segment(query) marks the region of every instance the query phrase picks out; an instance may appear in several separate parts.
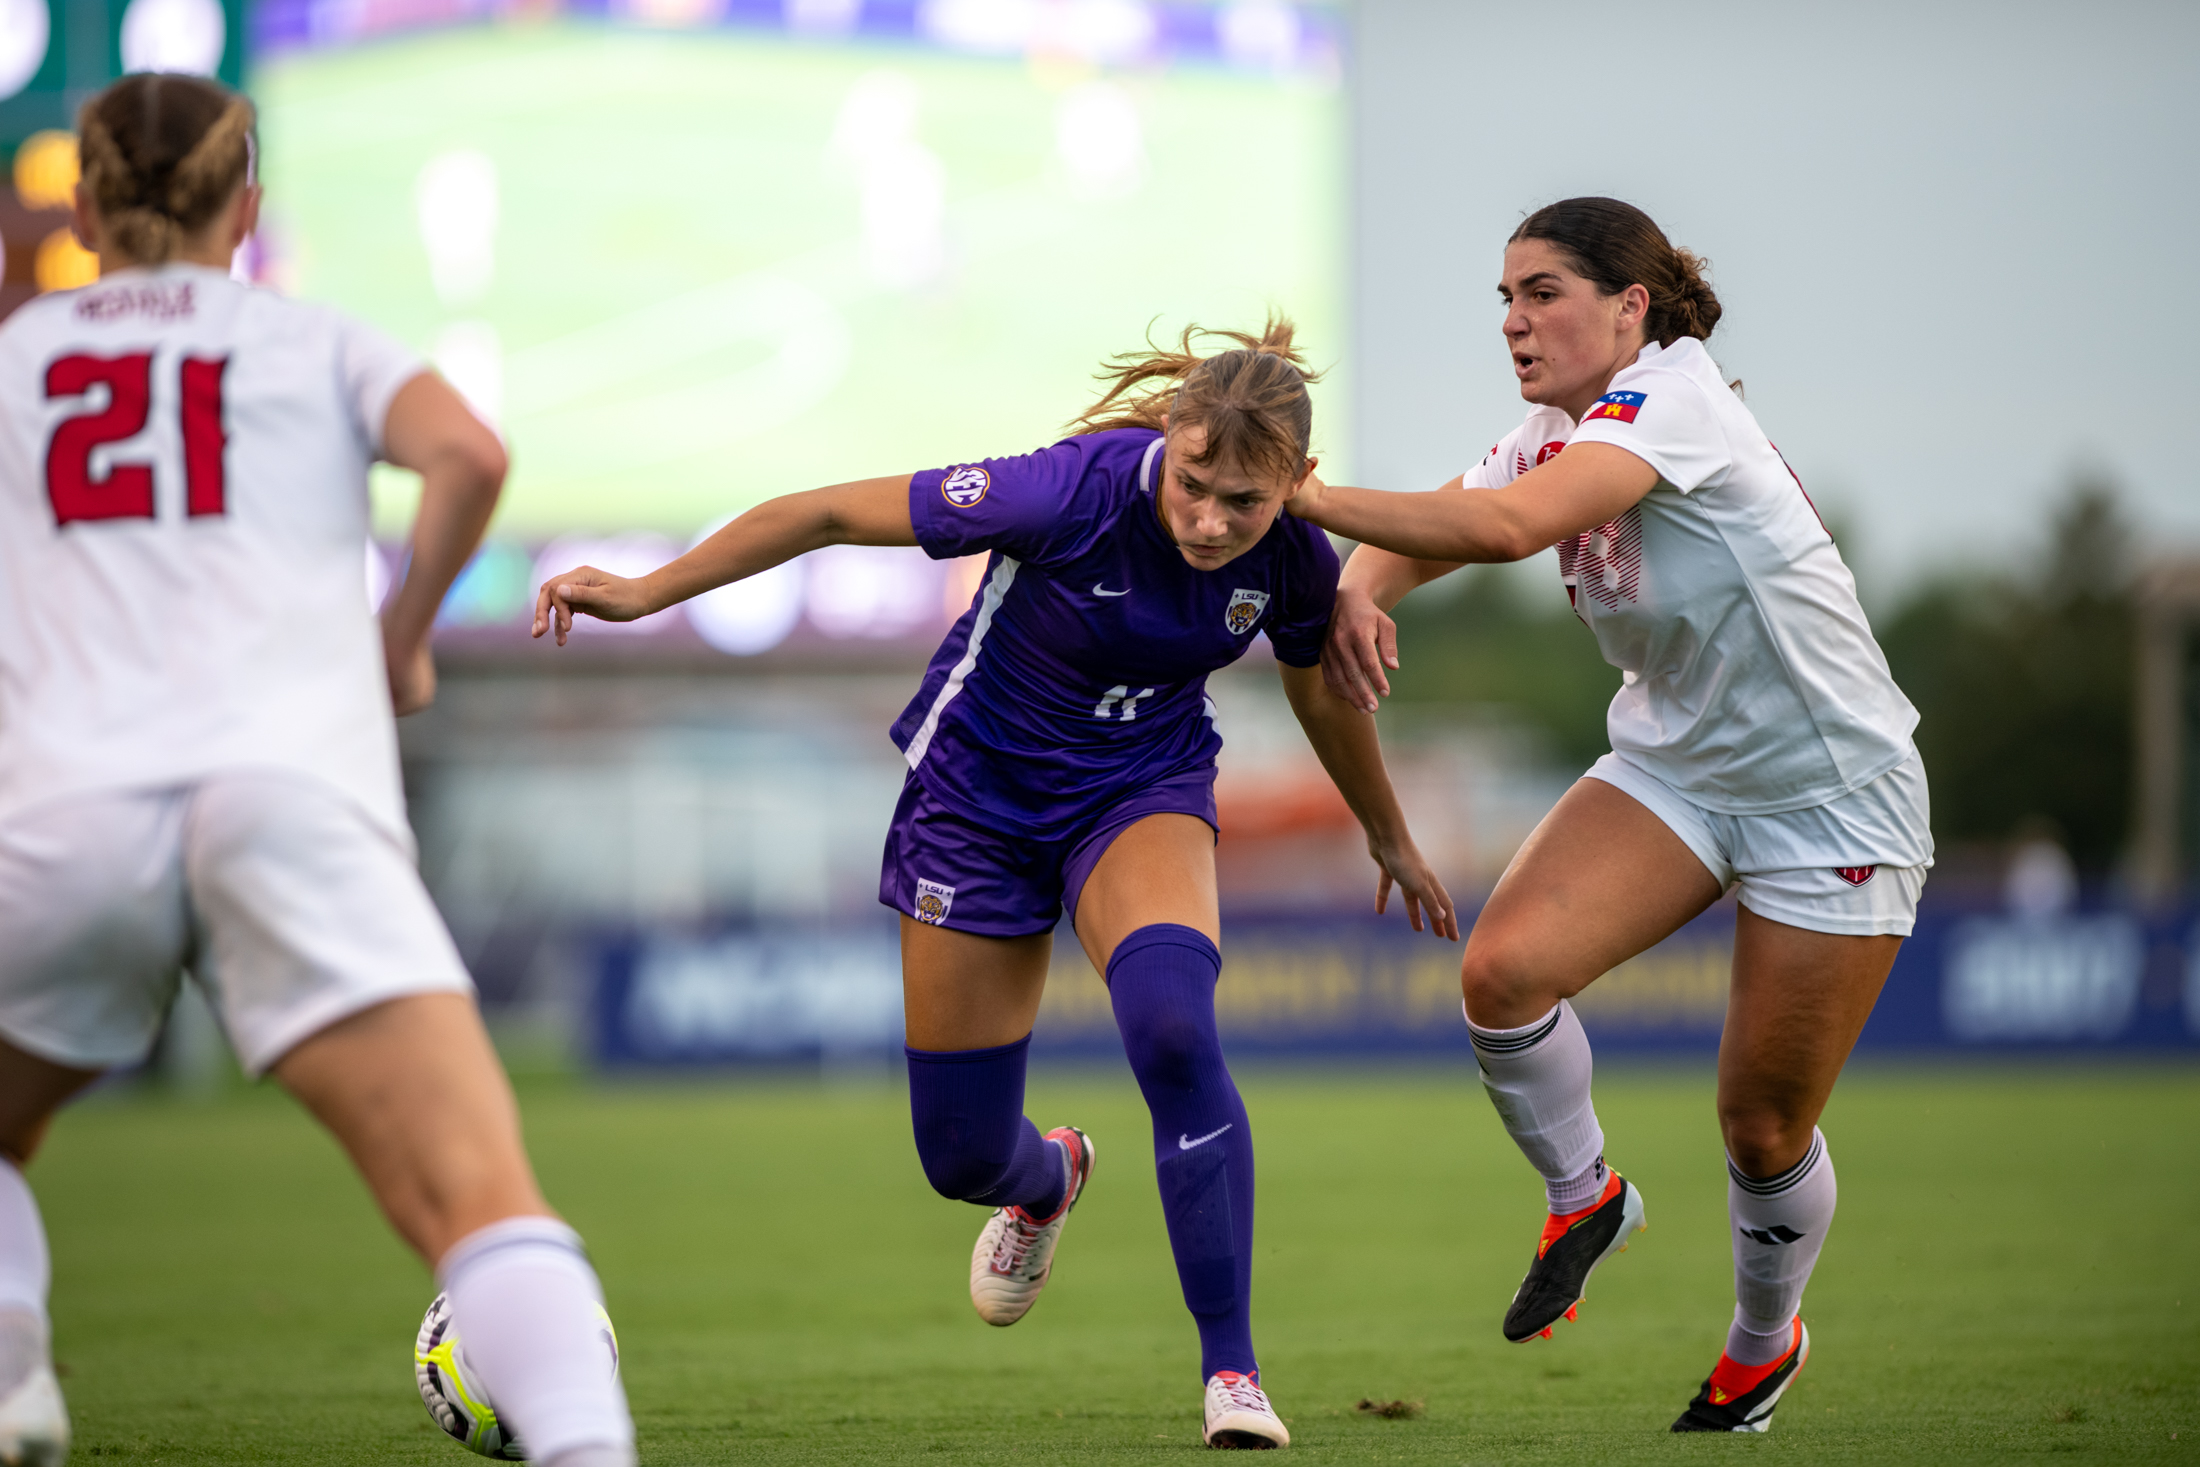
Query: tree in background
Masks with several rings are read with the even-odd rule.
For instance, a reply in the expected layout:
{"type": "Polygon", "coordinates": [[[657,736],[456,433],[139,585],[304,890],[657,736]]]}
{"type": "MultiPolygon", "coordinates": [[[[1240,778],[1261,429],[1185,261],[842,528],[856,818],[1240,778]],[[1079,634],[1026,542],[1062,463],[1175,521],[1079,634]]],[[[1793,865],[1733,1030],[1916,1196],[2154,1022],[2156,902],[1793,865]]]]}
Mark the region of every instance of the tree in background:
{"type": "Polygon", "coordinates": [[[2081,871],[2103,874],[2114,865],[2125,843],[2132,772],[2133,628],[2131,594],[2134,538],[2111,487],[2081,479],[2056,504],[2048,541],[2014,574],[1946,573],[1924,584],[1877,630],[1895,676],[1922,714],[1916,737],[1929,774],[1936,840],[1998,842],[2044,821],[2058,831],[2081,871]]]}
{"type": "MultiPolygon", "coordinates": [[[[2082,871],[2099,875],[2114,866],[2126,839],[2132,771],[2132,533],[2109,486],[2080,480],[2056,503],[2047,540],[2015,572],[1942,571],[1919,586],[1874,626],[1897,680],[1922,713],[1916,737],[1929,773],[1936,840],[1945,843],[2003,843],[2022,832],[2055,831],[2082,871]]],[[[1619,681],[1554,585],[1547,600],[1515,590],[1516,577],[1474,567],[1407,599],[1397,608],[1403,666],[1393,679],[1397,699],[1407,705],[1500,705],[1543,739],[1553,761],[1580,770],[1606,751],[1605,711],[1619,681]]]]}

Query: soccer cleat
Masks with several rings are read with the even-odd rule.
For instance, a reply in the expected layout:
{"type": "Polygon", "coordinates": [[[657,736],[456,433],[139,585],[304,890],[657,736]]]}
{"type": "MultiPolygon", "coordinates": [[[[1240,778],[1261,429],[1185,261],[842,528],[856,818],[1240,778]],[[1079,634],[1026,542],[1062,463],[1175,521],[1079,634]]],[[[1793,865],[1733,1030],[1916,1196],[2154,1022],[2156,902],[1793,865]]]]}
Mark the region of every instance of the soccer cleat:
{"type": "Polygon", "coordinates": [[[1807,1329],[1799,1318],[1794,1321],[1791,1349],[1778,1360],[1763,1366],[1741,1366],[1722,1353],[1714,1369],[1681,1417],[1672,1424],[1671,1432],[1767,1432],[1775,1405],[1809,1359],[1810,1343],[1807,1329]]]}
{"type": "Polygon", "coordinates": [[[1050,1276],[1053,1255],[1066,1220],[1090,1178],[1096,1147],[1085,1133],[1076,1127],[1059,1127],[1047,1133],[1045,1139],[1061,1143],[1070,1158],[1070,1175],[1061,1205],[1047,1218],[1034,1218],[1019,1205],[995,1209],[983,1227],[971,1257],[970,1296],[979,1315],[989,1324],[1006,1327],[1018,1321],[1031,1308],[1050,1276]]]}
{"type": "Polygon", "coordinates": [[[70,1424],[55,1374],[49,1366],[40,1364],[13,1389],[0,1398],[0,1463],[10,1467],[57,1467],[66,1460],[70,1442],[70,1424]]]}
{"type": "Polygon", "coordinates": [[[1209,1379],[1205,1388],[1203,1439],[1209,1448],[1244,1449],[1269,1449],[1288,1446],[1291,1437],[1254,1376],[1232,1371],[1220,1371],[1209,1379]]]}
{"type": "Polygon", "coordinates": [[[1625,1249],[1627,1236],[1647,1226],[1641,1192],[1614,1171],[1609,1171],[1605,1189],[1593,1205],[1572,1214],[1548,1216],[1535,1259],[1510,1305],[1502,1326],[1505,1338],[1517,1344],[1539,1336],[1548,1338],[1556,1321],[1575,1319],[1589,1276],[1608,1256],[1625,1249]]]}

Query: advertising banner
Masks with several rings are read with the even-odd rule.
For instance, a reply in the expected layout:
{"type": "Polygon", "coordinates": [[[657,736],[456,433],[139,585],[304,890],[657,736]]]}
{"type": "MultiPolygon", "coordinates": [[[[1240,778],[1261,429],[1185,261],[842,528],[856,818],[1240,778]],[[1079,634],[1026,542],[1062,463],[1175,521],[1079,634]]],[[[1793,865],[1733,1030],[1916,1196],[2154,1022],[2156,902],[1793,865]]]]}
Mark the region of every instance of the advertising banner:
{"type": "MultiPolygon", "coordinates": [[[[1859,1052],[2200,1051],[2200,914],[2193,907],[2151,916],[2114,906],[2024,917],[1996,909],[1928,904],[1900,954],[1859,1046],[1859,1052]]],[[[897,1052],[902,1028],[897,939],[890,918],[871,929],[830,933],[750,928],[698,934],[623,933],[600,943],[592,1029],[596,1059],[609,1066],[842,1060],[897,1052]]],[[[1264,917],[1226,920],[1218,1008],[1225,1042],[1234,1056],[1398,1056],[1465,1051],[1456,946],[1413,934],[1398,920],[1264,917]]],[[[1599,979],[1574,1001],[1585,1026],[1602,1052],[1714,1053],[1723,1021],[1734,942],[1734,908],[1724,903],[1664,942],[1599,979]]],[[[1033,1043],[1043,1053],[1103,1055],[1121,1052],[1105,987],[1066,928],[1060,932],[1033,1043]]]]}

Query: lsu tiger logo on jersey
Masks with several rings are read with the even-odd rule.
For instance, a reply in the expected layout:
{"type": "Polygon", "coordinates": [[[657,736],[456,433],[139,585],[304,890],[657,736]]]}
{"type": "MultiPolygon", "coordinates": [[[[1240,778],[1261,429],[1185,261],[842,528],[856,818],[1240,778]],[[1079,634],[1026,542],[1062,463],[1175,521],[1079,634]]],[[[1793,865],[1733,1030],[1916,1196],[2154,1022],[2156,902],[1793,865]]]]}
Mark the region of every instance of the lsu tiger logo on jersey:
{"type": "Polygon", "coordinates": [[[1242,635],[1249,631],[1261,617],[1270,598],[1269,593],[1243,588],[1236,588],[1225,610],[1226,627],[1234,635],[1242,635]]]}
{"type": "Polygon", "coordinates": [[[940,486],[943,497],[958,508],[972,508],[984,498],[990,486],[989,472],[980,465],[957,467],[944,477],[940,486]]]}
{"type": "Polygon", "coordinates": [[[956,888],[920,878],[917,883],[917,893],[912,915],[919,921],[940,926],[950,912],[956,888]]]}
{"type": "Polygon", "coordinates": [[[1646,400],[1647,394],[1633,391],[1617,391],[1605,394],[1584,417],[1583,423],[1604,419],[1615,419],[1628,423],[1634,422],[1641,406],[1646,400]]]}

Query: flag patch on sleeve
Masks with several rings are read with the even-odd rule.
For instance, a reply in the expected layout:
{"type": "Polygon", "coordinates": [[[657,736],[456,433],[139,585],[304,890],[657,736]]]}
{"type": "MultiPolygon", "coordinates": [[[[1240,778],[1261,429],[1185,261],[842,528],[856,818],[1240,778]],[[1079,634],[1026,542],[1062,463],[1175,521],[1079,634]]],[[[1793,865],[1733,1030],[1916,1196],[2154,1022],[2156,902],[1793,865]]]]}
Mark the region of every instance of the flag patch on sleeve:
{"type": "Polygon", "coordinates": [[[1600,398],[1583,419],[1584,423],[1602,419],[1615,419],[1632,424],[1646,398],[1646,393],[1629,391],[1614,391],[1600,398]]]}

